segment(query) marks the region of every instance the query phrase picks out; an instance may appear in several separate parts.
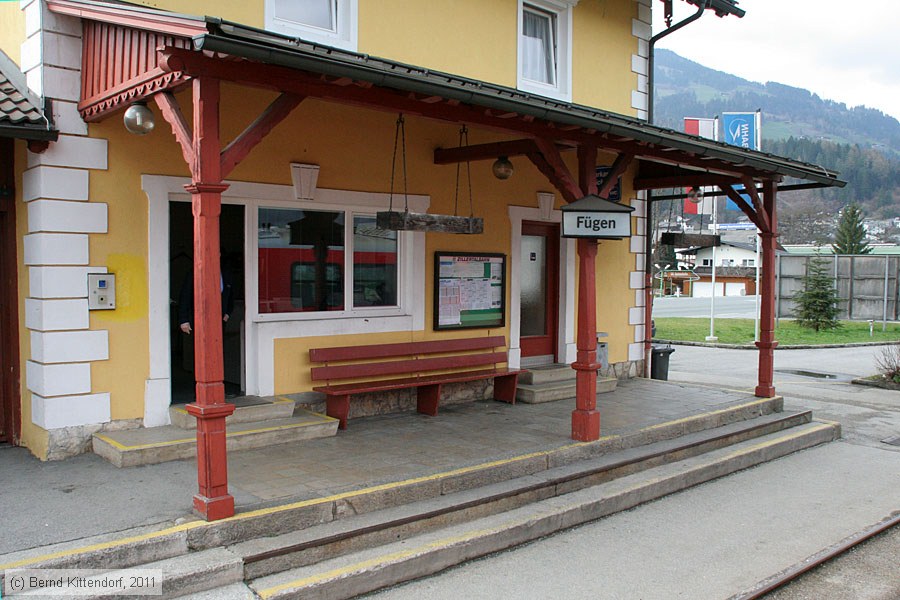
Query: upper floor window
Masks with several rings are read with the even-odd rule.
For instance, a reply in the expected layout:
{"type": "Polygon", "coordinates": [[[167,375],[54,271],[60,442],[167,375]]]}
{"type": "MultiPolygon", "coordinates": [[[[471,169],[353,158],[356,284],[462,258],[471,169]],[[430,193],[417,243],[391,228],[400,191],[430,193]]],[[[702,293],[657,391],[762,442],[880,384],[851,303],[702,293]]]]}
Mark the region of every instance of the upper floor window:
{"type": "Polygon", "coordinates": [[[518,88],[525,91],[565,101],[571,101],[572,29],[572,9],[578,0],[519,0],[518,75],[518,88]]]}
{"type": "Polygon", "coordinates": [[[265,9],[266,28],[276,32],[294,36],[310,41],[354,51],[357,46],[357,28],[358,0],[266,0],[265,9]]]}

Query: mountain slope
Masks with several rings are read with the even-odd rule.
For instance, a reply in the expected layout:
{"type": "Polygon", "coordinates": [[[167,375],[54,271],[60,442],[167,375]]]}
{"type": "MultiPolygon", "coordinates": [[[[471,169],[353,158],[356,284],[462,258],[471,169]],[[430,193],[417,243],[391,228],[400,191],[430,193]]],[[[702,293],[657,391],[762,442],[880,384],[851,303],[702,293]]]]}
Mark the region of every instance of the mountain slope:
{"type": "Polygon", "coordinates": [[[680,56],[669,50],[660,49],[656,51],[655,95],[655,123],[680,130],[683,117],[715,116],[727,111],[750,111],[761,108],[763,112],[763,137],[771,139],[803,138],[853,144],[880,149],[900,159],[900,121],[877,110],[863,107],[848,107],[843,103],[823,99],[807,90],[773,82],[761,84],[708,68],[680,56]]]}

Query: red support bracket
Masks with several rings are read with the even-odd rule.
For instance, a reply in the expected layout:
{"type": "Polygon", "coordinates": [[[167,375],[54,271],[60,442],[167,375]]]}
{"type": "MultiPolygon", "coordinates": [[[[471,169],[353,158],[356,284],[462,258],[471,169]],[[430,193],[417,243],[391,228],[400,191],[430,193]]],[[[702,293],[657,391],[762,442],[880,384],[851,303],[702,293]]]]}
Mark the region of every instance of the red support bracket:
{"type": "Polygon", "coordinates": [[[258,144],[303,101],[304,97],[288,94],[282,94],[273,101],[257,119],[251,124],[221,152],[221,177],[225,178],[252,150],[258,144]]]}
{"type": "Polygon", "coordinates": [[[195,159],[193,143],[193,137],[189,126],[174,95],[169,92],[162,92],[154,95],[154,99],[161,112],[162,116],[170,125],[174,135],[181,148],[183,156],[189,167],[193,170],[195,159]]]}

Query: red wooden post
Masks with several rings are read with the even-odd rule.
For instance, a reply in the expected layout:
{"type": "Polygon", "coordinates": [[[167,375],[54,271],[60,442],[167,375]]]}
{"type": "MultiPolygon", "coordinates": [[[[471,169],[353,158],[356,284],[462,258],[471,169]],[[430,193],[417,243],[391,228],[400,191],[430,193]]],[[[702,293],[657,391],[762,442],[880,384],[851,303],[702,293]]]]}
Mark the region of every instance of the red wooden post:
{"type": "Polygon", "coordinates": [[[576,371],[576,408],[572,414],[572,438],[581,441],[591,441],[599,439],[600,429],[600,413],[596,409],[597,370],[602,366],[597,363],[596,316],[596,281],[595,268],[597,249],[597,241],[590,239],[578,239],[579,275],[579,282],[577,316],[577,350],[576,361],[572,366],[576,371]]]}
{"type": "MultiPolygon", "coordinates": [[[[596,267],[597,241],[592,239],[578,239],[579,279],[577,306],[577,349],[576,360],[572,366],[576,371],[576,408],[572,414],[572,438],[579,441],[593,441],[600,438],[600,414],[596,407],[597,370],[602,366],[597,363],[596,314],[596,267]]],[[[597,147],[579,146],[578,151],[579,173],[579,185],[584,195],[597,193],[596,170],[597,147]]]]}
{"type": "Polygon", "coordinates": [[[760,232],[762,255],[761,293],[760,318],[760,340],[755,344],[759,349],[758,383],[754,394],[759,397],[771,397],[775,395],[774,380],[774,350],[777,346],[774,336],[775,322],[775,257],[777,230],[777,224],[775,204],[776,196],[776,183],[768,179],[763,185],[764,199],[764,209],[767,214],[769,230],[760,232]]]}
{"type": "Polygon", "coordinates": [[[219,130],[219,80],[201,78],[193,80],[194,124],[193,131],[194,159],[191,165],[192,183],[185,188],[192,194],[192,208],[194,219],[194,294],[196,401],[186,406],[186,410],[197,419],[198,492],[193,498],[194,508],[209,521],[234,515],[234,499],[228,492],[225,418],[234,412],[234,405],[225,402],[222,336],[221,282],[219,248],[219,218],[221,210],[221,194],[228,186],[221,184],[219,130]]]}

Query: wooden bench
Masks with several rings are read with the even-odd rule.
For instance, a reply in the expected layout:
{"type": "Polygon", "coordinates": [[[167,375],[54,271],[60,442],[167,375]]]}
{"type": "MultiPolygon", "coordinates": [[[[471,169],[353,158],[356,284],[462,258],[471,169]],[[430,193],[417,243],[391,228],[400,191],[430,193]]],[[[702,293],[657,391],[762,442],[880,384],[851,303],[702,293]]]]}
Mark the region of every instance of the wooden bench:
{"type": "Polygon", "coordinates": [[[324,364],[310,369],[313,382],[326,382],[312,389],[326,395],[327,415],[340,420],[339,428],[346,429],[349,413],[350,397],[355,394],[413,388],[417,388],[417,411],[426,415],[437,416],[442,384],[489,379],[494,379],[494,399],[514,404],[519,370],[497,366],[508,361],[504,336],[474,338],[310,349],[310,362],[324,364]],[[389,378],[396,375],[405,375],[399,378],[389,378]]]}

